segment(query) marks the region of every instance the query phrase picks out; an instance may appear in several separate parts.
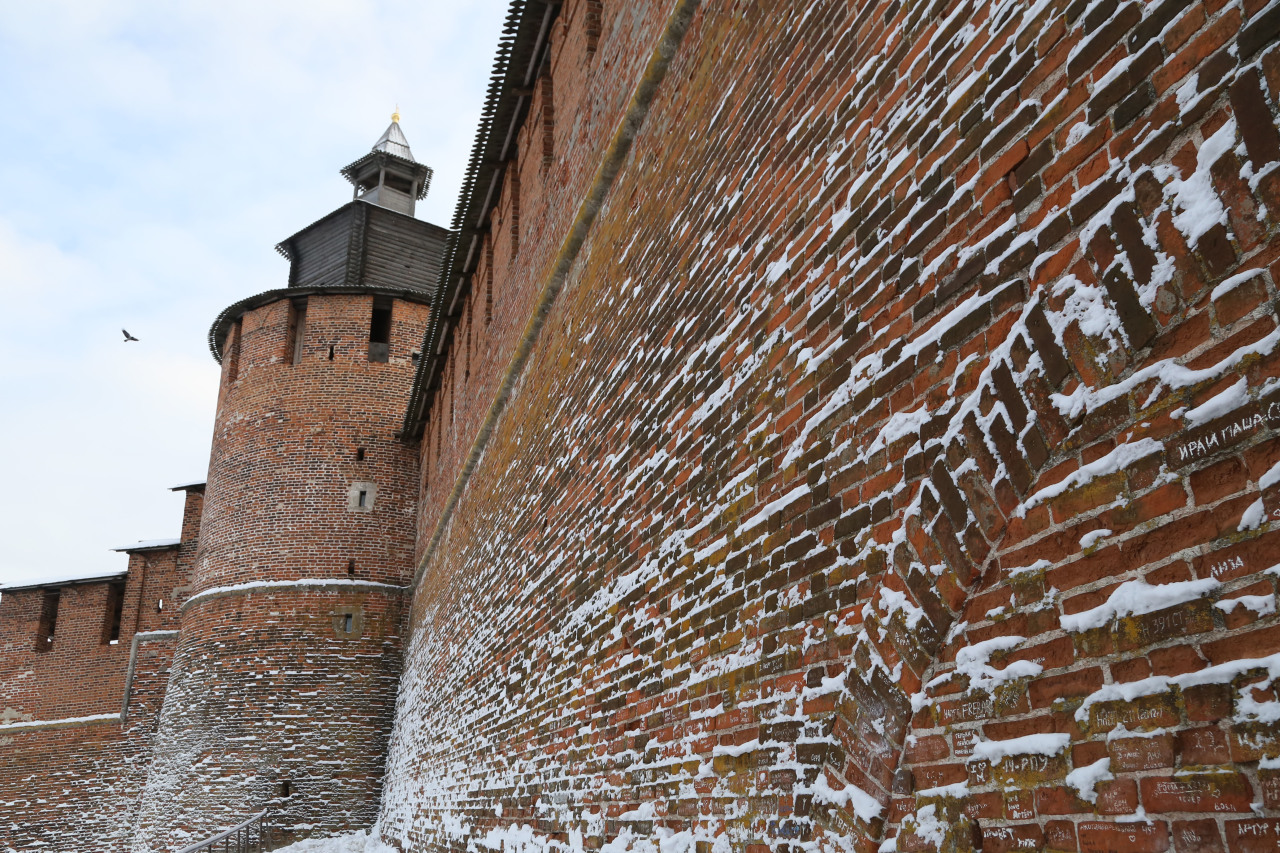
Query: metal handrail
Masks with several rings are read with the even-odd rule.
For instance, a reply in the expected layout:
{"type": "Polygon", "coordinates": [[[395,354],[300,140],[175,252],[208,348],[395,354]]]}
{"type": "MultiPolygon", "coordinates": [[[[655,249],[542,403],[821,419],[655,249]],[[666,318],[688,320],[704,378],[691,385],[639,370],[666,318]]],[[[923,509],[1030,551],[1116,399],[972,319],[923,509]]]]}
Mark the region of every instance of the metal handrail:
{"type": "Polygon", "coordinates": [[[266,849],[267,832],[270,828],[268,818],[269,810],[263,810],[245,821],[207,840],[181,849],[176,853],[193,853],[216,850],[231,853],[257,853],[266,849]],[[223,845],[215,848],[219,844],[223,845]]]}

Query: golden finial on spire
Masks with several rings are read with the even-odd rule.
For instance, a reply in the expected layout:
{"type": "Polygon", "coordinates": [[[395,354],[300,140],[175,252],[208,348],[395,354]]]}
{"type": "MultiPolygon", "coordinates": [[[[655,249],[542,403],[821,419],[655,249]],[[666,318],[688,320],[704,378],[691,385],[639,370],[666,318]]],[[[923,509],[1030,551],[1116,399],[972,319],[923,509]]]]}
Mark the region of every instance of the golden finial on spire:
{"type": "Polygon", "coordinates": [[[399,123],[401,116],[399,110],[398,105],[397,105],[391,117],[391,118],[394,123],[399,123]]]}

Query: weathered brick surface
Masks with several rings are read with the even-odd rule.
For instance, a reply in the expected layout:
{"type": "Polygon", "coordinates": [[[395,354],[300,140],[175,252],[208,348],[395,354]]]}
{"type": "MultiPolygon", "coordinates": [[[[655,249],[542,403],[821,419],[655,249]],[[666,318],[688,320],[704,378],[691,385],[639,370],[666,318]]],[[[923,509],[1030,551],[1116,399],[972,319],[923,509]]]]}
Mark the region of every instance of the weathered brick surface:
{"type": "Polygon", "coordinates": [[[340,577],[402,585],[406,582],[414,533],[412,511],[418,485],[414,457],[394,436],[412,369],[410,353],[420,342],[428,308],[398,299],[394,304],[389,362],[371,364],[368,355],[372,295],[335,295],[313,296],[307,304],[302,357],[295,365],[286,350],[289,301],[283,299],[244,314],[235,380],[230,380],[225,358],[193,592],[246,582],[340,577]],[[372,512],[348,511],[348,492],[354,482],[373,482],[372,512]]]}
{"type": "Polygon", "coordinates": [[[1151,850],[1245,848],[1271,825],[1261,760],[1280,756],[1280,741],[1267,719],[1280,643],[1274,635],[1273,493],[1257,486],[1278,461],[1275,196],[1270,173],[1277,102],[1266,80],[1278,54],[1259,4],[1097,3],[970,5],[700,3],[580,250],[567,239],[662,31],[687,3],[604,4],[592,50],[581,3],[567,3],[552,31],[551,61],[522,129],[420,445],[426,486],[418,509],[421,568],[379,831],[407,849],[457,849],[476,837],[552,847],[658,836],[756,849],[967,849],[1151,850]],[[529,319],[566,250],[573,266],[540,327],[529,319]],[[498,420],[486,422],[508,366],[538,330],[498,420]],[[1159,606],[1125,607],[1139,581],[1172,597],[1159,606]],[[555,91],[550,162],[542,100],[555,91]],[[1114,823],[1143,808],[1146,821],[1114,823]]]}
{"type": "Polygon", "coordinates": [[[401,593],[383,588],[314,588],[240,592],[197,599],[187,607],[144,792],[137,810],[137,833],[129,850],[169,850],[204,839],[264,808],[272,808],[281,824],[322,832],[368,825],[375,816],[400,667],[401,593]],[[354,612],[353,632],[344,631],[344,615],[354,612]]]}
{"type": "Polygon", "coordinates": [[[119,711],[133,635],[177,628],[177,608],[173,599],[184,596],[190,574],[190,558],[198,538],[203,489],[187,489],[182,530],[178,545],[143,549],[129,553],[126,577],[79,584],[58,583],[4,592],[0,600],[0,723],[85,716],[119,711]],[[40,642],[40,623],[46,591],[59,592],[54,638],[40,642]],[[111,585],[124,582],[118,638],[113,642],[109,635],[113,614],[111,585]]]}

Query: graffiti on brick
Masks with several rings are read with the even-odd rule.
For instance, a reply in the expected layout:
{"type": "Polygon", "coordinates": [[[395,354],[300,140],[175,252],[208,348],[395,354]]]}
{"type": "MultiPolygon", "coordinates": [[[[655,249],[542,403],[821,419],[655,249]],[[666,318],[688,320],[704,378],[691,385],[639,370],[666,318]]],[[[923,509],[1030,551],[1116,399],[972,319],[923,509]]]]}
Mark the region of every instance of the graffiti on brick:
{"type": "Polygon", "coordinates": [[[1229,572],[1244,568],[1245,563],[1242,557],[1236,555],[1215,563],[1210,568],[1210,573],[1213,578],[1217,579],[1229,572]]]}
{"type": "Polygon", "coordinates": [[[1280,401],[1274,401],[1264,405],[1260,403],[1247,408],[1224,422],[1218,421],[1178,441],[1175,446],[1172,462],[1177,465],[1184,465],[1203,459],[1252,436],[1266,428],[1273,429],[1280,425],[1280,401]]]}

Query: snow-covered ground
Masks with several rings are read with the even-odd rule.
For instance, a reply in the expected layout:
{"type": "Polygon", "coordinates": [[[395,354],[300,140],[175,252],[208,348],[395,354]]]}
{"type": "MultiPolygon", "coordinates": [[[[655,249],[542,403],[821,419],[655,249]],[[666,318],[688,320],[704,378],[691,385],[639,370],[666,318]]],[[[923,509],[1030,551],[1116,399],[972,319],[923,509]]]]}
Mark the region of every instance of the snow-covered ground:
{"type": "Polygon", "coordinates": [[[397,853],[394,849],[369,836],[368,831],[358,831],[322,839],[311,839],[300,841],[286,847],[277,849],[277,853],[397,853]]]}

